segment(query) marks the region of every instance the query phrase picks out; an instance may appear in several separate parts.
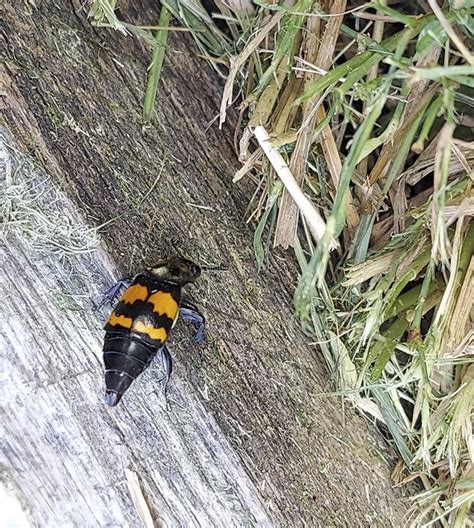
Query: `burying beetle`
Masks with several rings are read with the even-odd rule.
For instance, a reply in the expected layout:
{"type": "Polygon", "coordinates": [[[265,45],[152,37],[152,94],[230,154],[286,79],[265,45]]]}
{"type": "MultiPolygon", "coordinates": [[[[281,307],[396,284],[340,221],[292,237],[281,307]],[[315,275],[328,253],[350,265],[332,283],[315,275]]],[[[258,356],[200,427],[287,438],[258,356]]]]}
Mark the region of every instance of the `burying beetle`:
{"type": "Polygon", "coordinates": [[[180,316],[193,324],[196,329],[195,341],[199,344],[204,343],[205,319],[195,306],[183,300],[181,294],[184,286],[197,280],[201,273],[201,267],[182,257],[174,257],[157,263],[132,279],[120,281],[104,295],[106,299],[113,300],[122,287],[127,287],[120,300],[110,315],[104,327],[106,331],[103,350],[104,354],[106,392],[105,401],[109,406],[116,406],[133,381],[148,367],[154,357],[159,353],[164,372],[165,390],[172,371],[172,359],[166,345],[170,332],[180,316]]]}

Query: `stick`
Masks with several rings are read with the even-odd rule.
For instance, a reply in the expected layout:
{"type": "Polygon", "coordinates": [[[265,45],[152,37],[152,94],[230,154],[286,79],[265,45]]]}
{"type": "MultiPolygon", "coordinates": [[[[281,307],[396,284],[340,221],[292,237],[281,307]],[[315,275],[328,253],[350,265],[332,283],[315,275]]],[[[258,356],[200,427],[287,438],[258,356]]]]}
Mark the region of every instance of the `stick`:
{"type": "MultiPolygon", "coordinates": [[[[257,126],[253,132],[260,146],[296,204],[307,222],[309,230],[316,241],[320,241],[322,238],[326,229],[326,224],[321,216],[310,201],[303,192],[297,183],[287,164],[276,147],[272,144],[267,131],[263,126],[257,126]]],[[[335,249],[338,245],[337,240],[331,240],[330,249],[335,249]]]]}

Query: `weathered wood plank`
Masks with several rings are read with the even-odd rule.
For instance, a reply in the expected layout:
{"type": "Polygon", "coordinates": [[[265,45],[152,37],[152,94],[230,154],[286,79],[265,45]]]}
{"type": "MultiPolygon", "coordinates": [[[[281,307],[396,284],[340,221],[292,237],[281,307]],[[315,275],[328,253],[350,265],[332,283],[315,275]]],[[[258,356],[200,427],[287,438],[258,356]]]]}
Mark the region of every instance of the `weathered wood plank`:
{"type": "Polygon", "coordinates": [[[141,477],[149,504],[160,526],[270,526],[269,519],[254,487],[215,421],[193,393],[181,366],[170,387],[170,409],[166,410],[156,367],[134,386],[136,397],[112,411],[103,404],[103,392],[100,317],[92,311],[91,300],[100,296],[97,277],[112,279],[114,271],[103,251],[67,256],[63,263],[53,254],[41,253],[31,247],[35,230],[41,230],[41,222],[50,219],[59,228],[68,223],[74,228],[56,241],[64,247],[78,241],[88,229],[44,174],[41,178],[24,159],[16,160],[4,147],[3,152],[9,157],[23,208],[31,210],[28,220],[29,240],[17,234],[18,226],[14,223],[0,254],[0,296],[3,308],[0,330],[1,345],[0,426],[2,445],[0,463],[14,488],[20,491],[35,523],[40,526],[134,526],[138,524],[124,479],[124,468],[131,468],[141,477]],[[42,194],[39,202],[29,198],[42,194]]]}

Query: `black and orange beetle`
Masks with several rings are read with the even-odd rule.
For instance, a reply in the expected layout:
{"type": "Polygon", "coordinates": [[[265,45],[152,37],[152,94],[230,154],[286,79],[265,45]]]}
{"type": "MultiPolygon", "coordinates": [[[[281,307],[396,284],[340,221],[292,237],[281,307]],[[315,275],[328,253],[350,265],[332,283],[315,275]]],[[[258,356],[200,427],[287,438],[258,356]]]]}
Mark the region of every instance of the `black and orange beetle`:
{"type": "Polygon", "coordinates": [[[172,371],[172,360],[165,343],[179,316],[191,322],[196,329],[195,341],[201,345],[204,340],[205,320],[194,305],[181,299],[182,287],[194,281],[200,276],[201,270],[199,266],[188,260],[181,257],[174,257],[151,266],[143,273],[136,276],[130,281],[122,280],[105,294],[106,298],[113,299],[123,286],[127,288],[110,315],[104,327],[106,331],[103,350],[104,354],[106,392],[105,401],[109,406],[116,406],[132,382],[149,366],[152,359],[159,353],[165,374],[164,378],[165,388],[172,371]]]}

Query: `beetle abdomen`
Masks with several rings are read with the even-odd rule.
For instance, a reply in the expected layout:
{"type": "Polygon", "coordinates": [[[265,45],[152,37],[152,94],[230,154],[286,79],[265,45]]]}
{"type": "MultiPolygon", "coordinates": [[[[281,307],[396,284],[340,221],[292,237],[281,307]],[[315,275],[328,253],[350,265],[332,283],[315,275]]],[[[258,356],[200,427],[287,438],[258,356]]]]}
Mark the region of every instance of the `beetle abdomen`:
{"type": "Polygon", "coordinates": [[[105,367],[106,397],[105,398],[107,404],[111,406],[117,405],[123,395],[133,382],[147,367],[160,348],[128,334],[123,334],[112,332],[107,332],[105,338],[103,352],[103,356],[105,367]]]}

